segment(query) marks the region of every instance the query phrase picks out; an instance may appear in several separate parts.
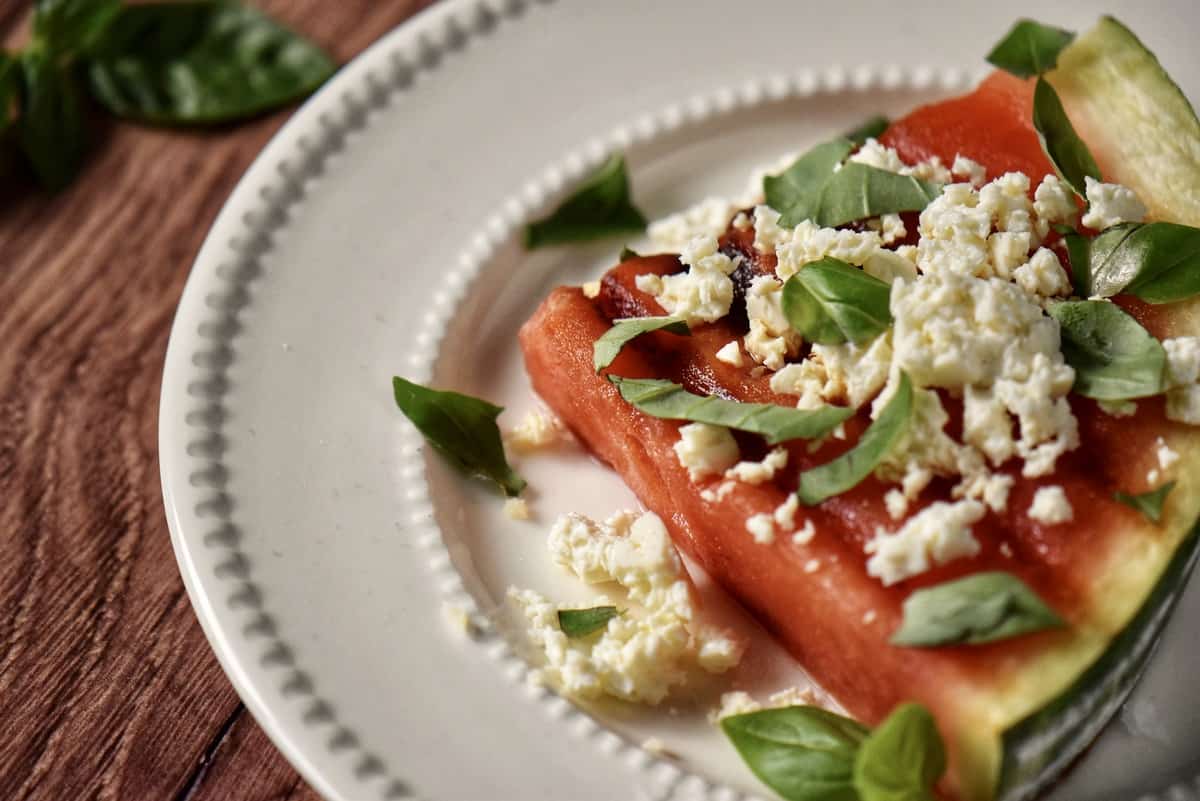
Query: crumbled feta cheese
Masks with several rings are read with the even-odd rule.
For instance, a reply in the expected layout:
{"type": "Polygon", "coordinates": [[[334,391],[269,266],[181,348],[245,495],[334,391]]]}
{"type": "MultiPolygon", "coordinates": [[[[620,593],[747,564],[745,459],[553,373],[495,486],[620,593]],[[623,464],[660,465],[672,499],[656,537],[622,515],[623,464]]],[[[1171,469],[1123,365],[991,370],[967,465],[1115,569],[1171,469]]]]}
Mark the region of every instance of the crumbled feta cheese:
{"type": "Polygon", "coordinates": [[[724,476],[727,479],[740,481],[751,484],[761,484],[774,478],[775,474],[787,464],[788,454],[786,449],[779,447],[772,450],[760,461],[742,461],[725,471],[724,476]]]}
{"type": "Polygon", "coordinates": [[[444,619],[457,634],[474,639],[480,635],[482,626],[469,609],[460,604],[447,601],[442,604],[442,611],[444,619]]]}
{"type": "Polygon", "coordinates": [[[980,208],[978,195],[969,184],[952,184],[945,187],[940,195],[928,204],[919,217],[919,241],[917,247],[917,267],[927,275],[959,274],[986,277],[992,274],[993,269],[989,260],[988,238],[992,227],[992,216],[988,209],[980,208]]]}
{"type": "Polygon", "coordinates": [[[1007,558],[1012,558],[1013,552],[1011,545],[1007,542],[1002,542],[999,547],[999,552],[1007,558]]]}
{"type": "Polygon", "coordinates": [[[1159,468],[1154,468],[1147,472],[1147,483],[1153,486],[1157,484],[1161,475],[1159,468]]]}
{"type": "Polygon", "coordinates": [[[1047,225],[1053,223],[1073,225],[1078,214],[1078,208],[1075,201],[1075,195],[1067,184],[1055,175],[1046,175],[1036,189],[1033,209],[1040,221],[1047,225]]]}
{"type": "Polygon", "coordinates": [[[737,485],[735,481],[727,480],[720,483],[715,490],[711,488],[702,489],[700,493],[702,499],[709,502],[718,502],[722,500],[727,496],[735,489],[737,485]]]}
{"type": "MultiPolygon", "coordinates": [[[[1030,186],[1029,176],[1018,172],[1009,172],[980,188],[978,195],[978,208],[988,211],[994,221],[996,229],[1000,231],[1034,233],[1033,217],[1034,209],[1028,197],[1030,186]]],[[[1040,236],[1032,244],[1040,244],[1040,236]]]]}
{"type": "Polygon", "coordinates": [[[905,496],[903,492],[897,489],[892,489],[885,493],[884,498],[885,507],[890,517],[894,520],[900,520],[907,514],[909,503],[909,499],[905,496]]]}
{"type": "Polygon", "coordinates": [[[710,720],[716,722],[723,718],[760,711],[762,707],[752,696],[743,691],[734,691],[721,694],[720,707],[710,716],[710,720]]]}
{"type": "Polygon", "coordinates": [[[1015,271],[1027,261],[1032,240],[1031,235],[1027,232],[1001,232],[990,234],[987,239],[989,256],[994,274],[1000,278],[1011,279],[1015,271]]]}
{"type": "Polygon", "coordinates": [[[1101,411],[1111,416],[1120,418],[1134,415],[1137,411],[1137,405],[1135,401],[1129,400],[1123,400],[1107,401],[1101,400],[1096,402],[1101,411]]]}
{"type": "Polygon", "coordinates": [[[895,173],[900,173],[908,168],[907,164],[902,161],[895,149],[882,145],[873,137],[867,139],[854,154],[849,157],[849,161],[858,163],[895,173]]]}
{"type": "Polygon", "coordinates": [[[740,347],[737,341],[733,340],[724,345],[716,352],[715,357],[717,360],[736,367],[743,367],[744,361],[740,347]]]}
{"type": "Polygon", "coordinates": [[[691,423],[680,427],[680,440],[673,446],[681,466],[688,469],[690,478],[694,481],[709,475],[720,474],[738,462],[739,451],[736,441],[727,428],[703,423],[691,423]]]}
{"type": "Polygon", "coordinates": [[[907,230],[900,213],[889,213],[876,218],[869,218],[866,223],[868,229],[880,234],[882,243],[887,246],[907,237],[907,230]]]}
{"type": "Polygon", "coordinates": [[[527,618],[527,638],[545,655],[545,676],[569,694],[592,699],[604,693],[627,700],[658,704],[673,686],[685,683],[696,668],[710,672],[723,672],[739,662],[743,646],[724,632],[699,623],[688,580],[664,525],[656,515],[624,512],[601,524],[579,515],[567,515],[557,521],[547,541],[555,561],[590,583],[618,582],[624,589],[631,607],[626,613],[610,620],[600,637],[571,639],[562,632],[557,621],[558,607],[536,592],[510,588],[509,596],[527,618]]]}
{"type": "Polygon", "coordinates": [[[1073,517],[1073,509],[1062,487],[1057,485],[1041,487],[1037,490],[1028,512],[1030,518],[1041,523],[1052,525],[1071,521],[1073,517]]]}
{"type": "Polygon", "coordinates": [[[954,177],[963,178],[976,187],[983,185],[986,181],[986,168],[981,164],[957,153],[951,168],[951,173],[954,177]]]}
{"type": "Polygon", "coordinates": [[[985,515],[985,507],[977,501],[964,500],[953,503],[935,502],[906,521],[898,531],[891,533],[882,528],[878,528],[874,539],[867,544],[866,552],[871,555],[867,563],[867,574],[879,578],[886,587],[924,572],[935,564],[939,565],[958,558],[975,555],[980,547],[970,528],[985,515]]]}
{"type": "Polygon", "coordinates": [[[874,622],[877,618],[877,614],[876,610],[872,609],[864,613],[862,620],[863,625],[869,625],[874,622]]]}
{"type": "Polygon", "coordinates": [[[1191,425],[1200,425],[1200,384],[1193,384],[1169,390],[1166,394],[1166,415],[1169,420],[1185,423],[1191,425]]]}
{"type": "Polygon", "coordinates": [[[867,402],[881,390],[887,380],[892,362],[893,354],[890,334],[886,332],[865,344],[814,345],[808,358],[799,363],[787,364],[771,378],[770,387],[773,392],[797,396],[801,399],[796,405],[800,408],[817,408],[825,402],[845,403],[855,409],[867,402]]]}
{"type": "Polygon", "coordinates": [[[585,297],[589,299],[594,299],[599,296],[601,289],[601,281],[597,280],[584,283],[581,288],[585,297]]]}
{"type": "Polygon", "coordinates": [[[524,498],[510,498],[505,501],[503,510],[505,515],[512,520],[521,521],[526,521],[531,519],[530,511],[527,502],[524,498]]]}
{"type": "Polygon", "coordinates": [[[790,531],[795,528],[795,516],[799,506],[799,499],[797,493],[790,493],[785,501],[776,508],[773,514],[774,520],[777,526],[786,531],[790,531]]]}
{"type": "MultiPolygon", "coordinates": [[[[796,274],[805,264],[827,257],[832,257],[860,267],[880,251],[882,240],[879,234],[871,231],[859,232],[844,229],[824,228],[809,220],[805,220],[790,231],[785,233],[774,248],[777,258],[776,273],[781,280],[785,280],[796,274]]],[[[756,225],[760,216],[756,211],[756,225]]]]}
{"type": "Polygon", "coordinates": [[[795,706],[812,706],[817,704],[817,696],[811,688],[801,688],[793,686],[773,693],[769,696],[765,705],[757,701],[746,691],[735,691],[723,693],[720,699],[720,708],[709,713],[709,721],[716,724],[723,718],[760,711],[765,708],[781,708],[795,706]]]}
{"type": "Polygon", "coordinates": [[[951,171],[945,167],[939,156],[933,156],[928,159],[917,163],[901,171],[901,174],[907,174],[924,181],[941,184],[949,184],[953,179],[951,171]]]}
{"type": "Polygon", "coordinates": [[[751,516],[746,520],[746,528],[751,534],[755,542],[761,544],[770,544],[774,542],[776,534],[773,516],[767,513],[759,513],[751,516]]]}
{"type": "Polygon", "coordinates": [[[811,519],[805,521],[805,524],[793,534],[793,543],[797,545],[805,545],[811,542],[815,535],[815,527],[811,519]]]}
{"type": "Polygon", "coordinates": [[[1014,271],[1013,277],[1018,285],[1030,295],[1045,298],[1070,294],[1072,290],[1070,281],[1056,254],[1047,248],[1039,248],[1027,262],[1014,271]]]}
{"type": "Polygon", "coordinates": [[[771,276],[758,276],[752,280],[745,294],[745,299],[749,330],[743,341],[746,350],[755,361],[773,370],[778,370],[783,366],[785,358],[796,355],[802,343],[800,336],[791,326],[782,309],[782,283],[771,276]]]}
{"type": "Polygon", "coordinates": [[[740,231],[746,231],[750,229],[752,225],[751,220],[745,212],[739,211],[731,223],[732,227],[740,231]]]}
{"type": "Polygon", "coordinates": [[[1010,492],[1015,483],[1015,479],[1009,475],[1001,473],[988,473],[984,472],[965,477],[961,483],[951,491],[954,498],[966,498],[983,502],[993,512],[999,513],[1006,510],[1010,492]]]}
{"type": "Polygon", "coordinates": [[[650,223],[646,231],[656,246],[666,252],[681,252],[695,237],[719,237],[726,229],[739,206],[728,198],[710,197],[686,209],[650,223]]]}
{"type": "Polygon", "coordinates": [[[817,572],[820,568],[821,565],[820,560],[814,558],[807,561],[803,567],[804,572],[809,574],[817,572]]]}
{"type": "Polygon", "coordinates": [[[735,261],[718,250],[716,236],[694,238],[680,250],[680,260],[689,267],[688,271],[664,276],[649,274],[639,275],[636,280],[637,289],[652,295],[669,314],[683,318],[692,326],[705,322],[713,322],[728,314],[733,298],[733,285],[729,275],[737,268],[735,261]]]}
{"type": "Polygon", "coordinates": [[[917,269],[914,261],[899,252],[905,248],[909,248],[915,253],[915,246],[902,246],[895,251],[880,248],[868,257],[862,266],[864,272],[881,281],[890,285],[898,278],[905,278],[911,280],[917,278],[917,269]]]}
{"type": "Polygon", "coordinates": [[[567,439],[567,430],[562,421],[546,410],[531,410],[516,427],[507,433],[505,440],[508,446],[518,453],[528,453],[556,446],[567,439]]]}
{"type": "Polygon", "coordinates": [[[1190,336],[1163,339],[1162,344],[1166,352],[1166,379],[1169,387],[1174,387],[1197,383],[1200,379],[1200,337],[1190,336]]]}
{"type": "Polygon", "coordinates": [[[1169,470],[1181,458],[1179,453],[1173,450],[1165,441],[1162,437],[1158,437],[1156,441],[1156,456],[1160,467],[1164,470],[1169,470]]]}
{"type": "Polygon", "coordinates": [[[1146,208],[1132,190],[1119,184],[1103,183],[1090,177],[1085,177],[1085,184],[1088,208],[1081,221],[1083,225],[1096,230],[1102,230],[1126,222],[1142,222],[1147,212],[1146,208]]]}

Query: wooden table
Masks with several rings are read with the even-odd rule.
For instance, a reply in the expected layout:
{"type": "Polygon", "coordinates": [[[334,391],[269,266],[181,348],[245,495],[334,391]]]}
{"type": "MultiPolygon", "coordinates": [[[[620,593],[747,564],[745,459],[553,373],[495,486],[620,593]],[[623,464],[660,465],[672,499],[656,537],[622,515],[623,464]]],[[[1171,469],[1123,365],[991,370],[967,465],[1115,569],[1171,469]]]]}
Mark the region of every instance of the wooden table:
{"type": "MultiPolygon", "coordinates": [[[[54,197],[25,184],[0,186],[0,727],[0,799],[111,799],[115,801],[317,799],[245,710],[208,647],[185,593],[170,545],[161,498],[156,446],[159,389],[169,326],[192,261],[215,215],[245,169],[289,114],[290,109],[241,126],[201,133],[153,130],[97,119],[93,152],[83,175],[67,190],[54,197]]],[[[426,3],[417,0],[262,0],[257,4],[322,44],[343,63],[426,3]]],[[[0,37],[11,48],[27,38],[28,1],[0,0],[0,37]]]]}

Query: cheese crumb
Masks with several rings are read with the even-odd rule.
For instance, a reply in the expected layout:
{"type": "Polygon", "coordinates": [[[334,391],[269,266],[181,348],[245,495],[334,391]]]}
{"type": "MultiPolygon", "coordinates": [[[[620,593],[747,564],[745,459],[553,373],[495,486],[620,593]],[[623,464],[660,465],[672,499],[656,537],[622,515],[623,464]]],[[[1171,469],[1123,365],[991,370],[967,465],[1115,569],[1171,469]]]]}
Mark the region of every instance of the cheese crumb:
{"type": "Polygon", "coordinates": [[[980,549],[978,541],[974,538],[971,526],[985,515],[985,506],[974,500],[964,500],[953,503],[935,502],[912,517],[896,532],[890,533],[882,528],[878,528],[874,539],[867,544],[866,552],[871,555],[867,563],[867,574],[879,578],[886,587],[924,572],[935,564],[939,565],[958,558],[975,555],[980,549]]]}
{"type": "Polygon", "coordinates": [[[531,519],[531,515],[527,501],[523,498],[518,497],[506,499],[503,510],[507,518],[517,521],[527,521],[531,519]]]}
{"type": "Polygon", "coordinates": [[[509,589],[509,597],[527,618],[527,638],[545,655],[545,677],[569,694],[590,699],[606,694],[626,700],[658,704],[674,686],[684,684],[696,669],[714,673],[724,672],[739,662],[744,646],[727,633],[700,623],[685,571],[661,519],[652,513],[620,512],[601,525],[581,515],[564,515],[551,529],[547,544],[555,561],[588,583],[618,583],[625,591],[630,609],[609,621],[600,637],[571,639],[562,632],[557,619],[558,607],[533,590],[509,589]]]}
{"type": "Polygon", "coordinates": [[[463,636],[473,639],[481,634],[481,626],[469,609],[460,604],[447,601],[442,604],[443,617],[455,632],[463,636]]]}
{"type": "Polygon", "coordinates": [[[1097,404],[1101,411],[1111,416],[1119,418],[1128,417],[1137,413],[1137,405],[1135,401],[1129,400],[1121,400],[1109,401],[1099,400],[1097,404]]]}
{"type": "Polygon", "coordinates": [[[688,470],[690,478],[694,481],[709,475],[721,474],[736,463],[739,457],[739,448],[729,429],[719,426],[698,422],[685,425],[680,428],[680,440],[673,446],[680,465],[688,470]]]}
{"type": "Polygon", "coordinates": [[[759,485],[774,478],[777,472],[786,466],[788,459],[787,450],[781,447],[777,447],[769,452],[761,461],[742,461],[725,471],[724,475],[726,479],[741,481],[748,484],[759,485]]]}
{"type": "Polygon", "coordinates": [[[820,560],[814,558],[806,562],[803,567],[804,572],[811,574],[817,572],[820,568],[821,565],[820,560]]]}
{"type": "Polygon", "coordinates": [[[863,625],[869,625],[874,622],[877,618],[877,614],[876,610],[872,609],[864,613],[862,620],[863,625]]]}
{"type": "Polygon", "coordinates": [[[734,691],[721,694],[719,709],[710,714],[710,721],[715,723],[724,718],[759,711],[762,707],[750,694],[743,691],[734,691]]]}
{"type": "Polygon", "coordinates": [[[1164,470],[1169,470],[1174,464],[1180,460],[1180,454],[1172,449],[1161,436],[1156,439],[1156,456],[1160,467],[1164,470]]]}
{"type": "Polygon", "coordinates": [[[907,514],[909,503],[909,499],[905,496],[903,492],[897,489],[893,489],[884,494],[884,500],[886,509],[890,517],[894,520],[900,520],[907,514]]]}
{"type": "Polygon", "coordinates": [[[1039,248],[1029,260],[1013,272],[1013,277],[1018,285],[1029,294],[1041,298],[1048,298],[1056,296],[1069,295],[1073,289],[1066,272],[1055,253],[1047,248],[1039,248]]]}
{"type": "Polygon", "coordinates": [[[1142,222],[1147,212],[1146,208],[1132,190],[1119,184],[1103,183],[1088,176],[1085,180],[1085,189],[1089,206],[1081,221],[1083,225],[1096,230],[1102,230],[1126,222],[1142,222]]]}
{"type": "Polygon", "coordinates": [[[812,520],[810,519],[805,521],[804,525],[793,535],[793,543],[799,545],[805,545],[811,542],[815,535],[815,527],[812,520]]]}
{"type": "Polygon", "coordinates": [[[771,276],[758,276],[752,280],[745,294],[745,299],[749,330],[743,341],[746,350],[754,360],[772,370],[777,370],[782,367],[786,358],[797,354],[802,343],[801,337],[792,327],[782,309],[782,283],[771,276]]]}
{"type": "Polygon", "coordinates": [[[665,252],[681,252],[695,237],[719,237],[726,229],[738,208],[737,204],[729,199],[718,197],[710,197],[680,212],[672,214],[650,223],[646,231],[656,246],[665,252]]]}
{"type": "Polygon", "coordinates": [[[755,542],[761,544],[770,544],[774,542],[776,534],[773,516],[767,513],[759,513],[751,516],[746,520],[746,528],[751,534],[755,542]]]}
{"type": "Polygon", "coordinates": [[[735,261],[718,250],[716,236],[697,236],[680,250],[680,260],[689,267],[687,271],[664,276],[643,273],[636,278],[637,289],[652,295],[669,314],[683,318],[693,327],[701,323],[713,322],[728,314],[733,298],[733,285],[729,275],[737,268],[735,261]]]}
{"type": "Polygon", "coordinates": [[[1073,517],[1073,509],[1062,487],[1057,485],[1040,487],[1036,492],[1028,512],[1030,519],[1049,525],[1072,521],[1073,517]]]}
{"type": "MultiPolygon", "coordinates": [[[[787,499],[774,510],[774,519],[777,526],[786,531],[792,531],[795,527],[795,516],[799,506],[799,496],[794,492],[789,494],[787,499]]],[[[806,526],[811,526],[811,521],[806,521],[806,526]]]]}
{"type": "Polygon", "coordinates": [[[584,283],[581,288],[585,297],[589,299],[594,299],[598,297],[601,291],[601,281],[597,280],[584,283]]]}
{"type": "Polygon", "coordinates": [[[957,153],[951,167],[951,174],[955,177],[963,178],[976,187],[983,185],[986,181],[986,168],[981,164],[957,153]]]}
{"type": "Polygon", "coordinates": [[[516,427],[507,433],[505,441],[517,453],[529,453],[557,446],[568,439],[566,427],[559,418],[545,410],[531,410],[516,427]]]}
{"type": "Polygon", "coordinates": [[[733,340],[722,347],[716,352],[715,357],[718,361],[737,367],[743,366],[744,361],[740,347],[737,341],[733,340]]]}

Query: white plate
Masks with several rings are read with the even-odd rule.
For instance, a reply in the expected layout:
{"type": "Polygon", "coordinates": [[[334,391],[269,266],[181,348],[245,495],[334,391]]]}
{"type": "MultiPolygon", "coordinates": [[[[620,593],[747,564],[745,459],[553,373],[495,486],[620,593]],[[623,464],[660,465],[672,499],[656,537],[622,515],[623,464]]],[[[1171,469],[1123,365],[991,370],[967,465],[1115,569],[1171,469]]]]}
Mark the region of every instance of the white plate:
{"type": "MultiPolygon", "coordinates": [[[[445,600],[493,609],[510,582],[566,596],[580,589],[553,573],[543,548],[545,526],[561,510],[604,514],[634,501],[612,474],[576,454],[526,461],[540,525],[512,523],[500,515],[498,502],[428,461],[389,397],[393,373],[481,394],[511,407],[502,419],[510,423],[533,403],[512,335],[550,285],[593,277],[613,253],[613,244],[525,255],[509,235],[614,147],[628,152],[639,205],[656,217],[713,192],[737,193],[752,168],[880,111],[896,112],[968,85],[980,56],[1020,13],[1038,15],[1038,6],[987,8],[951,22],[931,3],[896,7],[851,1],[808,10],[789,3],[488,3],[465,0],[439,5],[386,37],[347,68],[284,128],[239,184],[198,256],[175,322],[165,369],[160,426],[162,475],[171,533],[192,602],[219,658],[255,717],[315,788],[329,798],[493,799],[726,798],[761,790],[702,717],[721,685],[671,715],[604,705],[593,717],[522,680],[526,669],[500,637],[458,638],[442,619],[445,600]],[[655,735],[682,759],[661,761],[636,746],[655,735]]],[[[1060,799],[1127,799],[1150,790],[1194,793],[1200,718],[1194,648],[1180,622],[1200,620],[1200,595],[1194,585],[1147,675],[1120,719],[1055,794],[1060,799]]],[[[1179,1],[1148,19],[1131,7],[1124,16],[1155,49],[1192,98],[1200,95],[1200,54],[1178,35],[1195,8],[1179,1]]],[[[766,641],[732,682],[755,690],[796,680],[791,663],[766,641]]],[[[1092,22],[1091,3],[1063,3],[1049,21],[1080,29],[1092,22]]]]}

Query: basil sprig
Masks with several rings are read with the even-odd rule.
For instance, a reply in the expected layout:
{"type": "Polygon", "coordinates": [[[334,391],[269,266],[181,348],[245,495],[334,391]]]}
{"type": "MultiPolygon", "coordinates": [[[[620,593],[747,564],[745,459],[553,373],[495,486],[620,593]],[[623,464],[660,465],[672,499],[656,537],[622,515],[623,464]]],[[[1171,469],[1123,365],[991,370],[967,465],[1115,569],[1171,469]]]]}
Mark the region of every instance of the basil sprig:
{"type": "Polygon", "coordinates": [[[878,279],[838,259],[828,257],[808,264],[786,281],[783,289],[782,308],[791,326],[807,340],[822,344],[860,343],[875,338],[891,325],[892,319],[889,309],[890,287],[878,279]]]}
{"type": "Polygon", "coordinates": [[[1063,359],[1075,370],[1074,393],[1099,400],[1125,400],[1155,395],[1163,392],[1166,355],[1163,346],[1132,317],[1114,304],[1106,301],[1065,301],[1051,306],[1047,312],[1060,323],[1063,359]]]}
{"type": "Polygon", "coordinates": [[[874,115],[855,128],[845,133],[843,137],[860,146],[869,138],[877,139],[886,131],[890,124],[890,119],[882,115],[874,115]]]}
{"type": "Polygon", "coordinates": [[[815,409],[803,409],[764,403],[744,403],[711,396],[699,396],[668,380],[628,378],[609,375],[608,379],[617,387],[622,397],[641,411],[656,418],[708,423],[762,435],[770,445],[796,439],[814,439],[825,435],[855,413],[849,407],[825,406],[815,409]]]}
{"type": "Polygon", "coordinates": [[[917,703],[899,705],[874,731],[851,719],[813,706],[797,706],[768,709],[722,718],[721,727],[748,766],[760,780],[787,801],[933,801],[932,787],[946,769],[945,748],[931,713],[917,703]]]}
{"type": "Polygon", "coordinates": [[[1054,68],[1060,53],[1076,36],[1073,32],[1045,25],[1029,19],[1022,19],[1017,21],[1013,27],[986,57],[987,61],[997,67],[1019,77],[1026,78],[1041,74],[1054,68]]]}
{"type": "Polygon", "coordinates": [[[628,342],[645,333],[661,330],[678,335],[690,335],[690,330],[685,320],[675,317],[657,317],[632,318],[616,321],[613,326],[595,341],[593,347],[594,367],[597,373],[609,366],[628,342]]]}
{"type": "Polygon", "coordinates": [[[979,573],[915,591],[903,603],[903,624],[892,636],[891,643],[898,646],[925,647],[951,644],[975,644],[991,642],[1062,625],[1063,621],[1036,593],[1017,577],[1001,571],[979,573]]]}
{"type": "Polygon", "coordinates": [[[845,492],[857,485],[877,467],[907,431],[912,416],[913,398],[912,384],[907,374],[901,372],[899,386],[880,414],[864,432],[853,448],[827,463],[801,473],[797,493],[802,504],[810,506],[820,503],[828,498],[845,492]]]}
{"type": "Polygon", "coordinates": [[[854,770],[854,784],[861,801],[934,801],[933,786],[946,769],[945,748],[932,715],[922,705],[907,703],[896,708],[883,723],[876,728],[861,745],[855,757],[854,770]]]}
{"type": "Polygon", "coordinates": [[[719,722],[722,729],[753,773],[765,784],[788,801],[859,801],[853,783],[855,755],[870,731],[857,721],[816,707],[806,706],[790,706],[725,717],[719,722]]]}
{"type": "Polygon", "coordinates": [[[462,472],[495,482],[509,496],[517,496],[527,484],[507,462],[496,420],[503,408],[471,396],[450,391],[440,391],[417,384],[397,376],[393,378],[394,399],[398,407],[428,441],[462,472]]]}
{"type": "Polygon", "coordinates": [[[1057,171],[1079,196],[1085,197],[1085,178],[1090,177],[1098,181],[1102,179],[1099,169],[1087,146],[1075,131],[1056,91],[1044,78],[1039,77],[1035,88],[1033,104],[1033,123],[1044,150],[1057,171]]]}
{"type": "Polygon", "coordinates": [[[763,178],[763,190],[766,204],[781,214],[781,224],[794,225],[803,220],[815,217],[820,197],[820,190],[836,169],[854,149],[854,143],[847,138],[839,138],[817,145],[799,157],[783,172],[776,176],[768,175],[763,178]]]}
{"type": "Polygon", "coordinates": [[[1162,514],[1162,508],[1169,493],[1176,485],[1176,481],[1170,481],[1151,491],[1139,494],[1127,494],[1123,492],[1116,492],[1113,497],[1117,501],[1137,510],[1153,523],[1160,523],[1162,514]]]}
{"type": "Polygon", "coordinates": [[[621,614],[616,606],[607,605],[583,609],[566,609],[557,611],[557,617],[560,628],[568,638],[579,638],[587,636],[606,627],[609,620],[621,614]]]}
{"type": "Polygon", "coordinates": [[[330,76],[337,66],[320,48],[250,7],[224,2],[191,1],[122,7],[91,52],[88,77],[92,95],[114,115],[156,124],[189,125],[220,123],[250,117],[308,95],[330,76]]]}
{"type": "Polygon", "coordinates": [[[226,122],[257,114],[310,93],[333,72],[335,65],[316,45],[285,29],[258,12],[230,0],[171,2],[125,6],[118,0],[38,0],[34,5],[33,36],[28,48],[17,54],[0,54],[0,133],[15,126],[14,140],[35,176],[47,189],[62,189],[79,173],[89,147],[85,101],[87,92],[115,115],[160,124],[185,124],[226,122]]]}
{"type": "Polygon", "coordinates": [[[646,218],[632,203],[630,185],[623,156],[615,153],[549,216],[526,226],[524,240],[526,248],[530,249],[557,244],[586,241],[611,235],[642,232],[647,224],[646,218]]]}
{"type": "MultiPolygon", "coordinates": [[[[1108,297],[1122,293],[1131,294],[1153,304],[1178,301],[1200,294],[1200,229],[1168,222],[1121,224],[1105,230],[1090,241],[1080,237],[1087,246],[1075,245],[1086,260],[1089,280],[1088,295],[1108,297]]],[[[1076,257],[1076,251],[1070,250],[1072,262],[1076,257]]]]}

